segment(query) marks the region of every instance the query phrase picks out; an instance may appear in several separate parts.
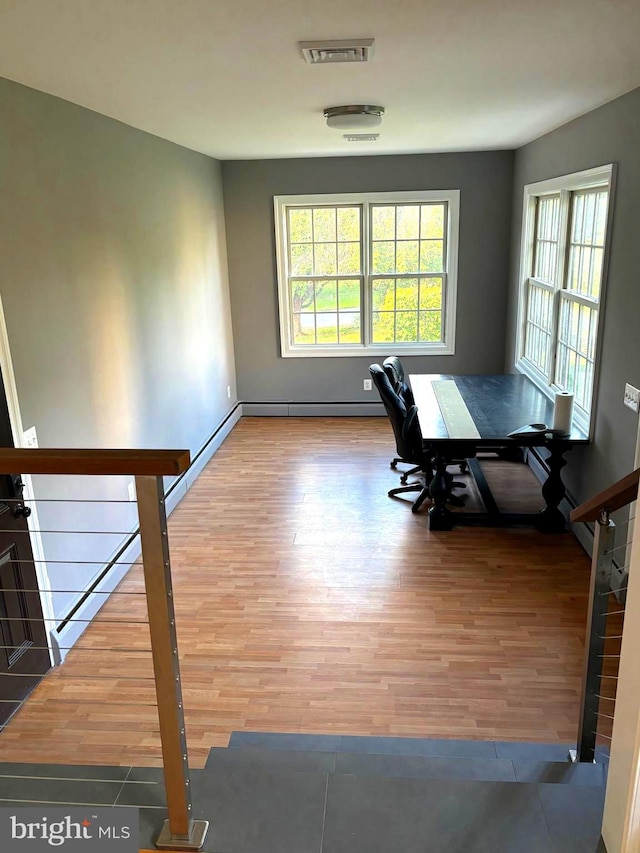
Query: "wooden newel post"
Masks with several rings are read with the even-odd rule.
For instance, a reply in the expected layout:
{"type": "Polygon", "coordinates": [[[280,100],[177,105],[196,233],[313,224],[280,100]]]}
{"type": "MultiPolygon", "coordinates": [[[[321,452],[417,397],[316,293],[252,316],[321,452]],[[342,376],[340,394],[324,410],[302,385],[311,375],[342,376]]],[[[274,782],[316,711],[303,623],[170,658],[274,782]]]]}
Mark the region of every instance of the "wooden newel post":
{"type": "Polygon", "coordinates": [[[203,846],[209,822],[193,820],[189,771],[171,576],[166,513],[162,476],[136,476],[136,485],[147,604],[153,659],[168,813],[169,817],[156,843],[156,847],[174,850],[199,850],[203,846]]]}

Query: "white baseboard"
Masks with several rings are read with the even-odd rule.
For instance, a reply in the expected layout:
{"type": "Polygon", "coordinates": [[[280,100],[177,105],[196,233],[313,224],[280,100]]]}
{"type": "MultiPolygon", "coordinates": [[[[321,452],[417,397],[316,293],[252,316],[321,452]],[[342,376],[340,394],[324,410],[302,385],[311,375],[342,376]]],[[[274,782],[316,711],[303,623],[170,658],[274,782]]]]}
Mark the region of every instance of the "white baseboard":
{"type": "MultiPolygon", "coordinates": [[[[61,664],[72,647],[82,635],[92,620],[109,598],[109,594],[114,590],[130,569],[130,565],[140,557],[141,551],[139,538],[137,538],[114,559],[114,564],[95,588],[86,597],[73,613],[73,620],[50,632],[50,641],[55,665],[61,664]]],[[[192,463],[187,471],[170,487],[166,500],[166,510],[169,515],[184,497],[206,465],[242,416],[242,405],[237,405],[212,434],[208,440],[195,455],[192,463]]],[[[102,571],[109,569],[109,563],[105,563],[102,571]]]]}

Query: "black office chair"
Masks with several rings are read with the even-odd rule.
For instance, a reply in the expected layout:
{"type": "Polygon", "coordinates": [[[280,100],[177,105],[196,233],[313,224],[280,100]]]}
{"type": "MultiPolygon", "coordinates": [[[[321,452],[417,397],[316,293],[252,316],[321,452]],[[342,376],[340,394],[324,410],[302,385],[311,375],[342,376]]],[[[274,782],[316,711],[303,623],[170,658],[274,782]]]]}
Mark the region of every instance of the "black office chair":
{"type": "MultiPolygon", "coordinates": [[[[407,409],[415,404],[413,393],[405,378],[405,372],[399,357],[395,356],[389,356],[383,363],[383,369],[394,389],[404,402],[407,409]]],[[[419,465],[403,472],[400,478],[401,483],[406,484],[409,476],[419,472],[419,465]]],[[[468,468],[468,462],[464,459],[451,460],[451,464],[457,464],[463,474],[468,468]]],[[[390,463],[390,467],[395,470],[398,464],[407,461],[395,456],[390,463]]],[[[464,487],[464,484],[456,483],[455,486],[464,487]]]]}
{"type": "MultiPolygon", "coordinates": [[[[405,375],[403,367],[399,357],[395,356],[389,356],[383,363],[382,367],[389,380],[391,385],[394,390],[403,401],[407,409],[416,404],[415,402],[412,391],[405,379],[405,375]]],[[[400,479],[401,483],[406,484],[409,476],[420,472],[420,466],[416,466],[402,472],[400,479]]],[[[399,457],[394,457],[390,463],[390,467],[395,470],[397,467],[398,463],[406,463],[407,461],[399,457]]]]}
{"type": "MultiPolygon", "coordinates": [[[[417,482],[389,490],[388,494],[391,498],[406,492],[419,491],[420,494],[412,506],[412,512],[417,512],[425,501],[430,497],[429,486],[434,475],[433,454],[424,448],[423,441],[417,414],[417,407],[413,405],[407,409],[404,402],[394,389],[385,371],[377,364],[372,364],[369,369],[391,423],[396,441],[396,448],[400,459],[415,466],[424,476],[424,483],[417,482]]],[[[464,506],[464,499],[450,495],[448,501],[457,506],[464,506]]],[[[453,487],[453,477],[448,486],[453,487]]]]}

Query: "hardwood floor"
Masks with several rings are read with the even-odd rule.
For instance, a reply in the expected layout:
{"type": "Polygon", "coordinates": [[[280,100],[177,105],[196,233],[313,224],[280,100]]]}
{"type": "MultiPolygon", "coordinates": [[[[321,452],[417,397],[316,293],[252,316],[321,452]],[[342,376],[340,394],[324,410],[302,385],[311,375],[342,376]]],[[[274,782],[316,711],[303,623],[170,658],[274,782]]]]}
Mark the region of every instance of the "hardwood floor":
{"type": "MultiPolygon", "coordinates": [[[[414,516],[407,501],[388,499],[386,490],[399,482],[388,466],[395,447],[385,419],[242,419],[169,521],[188,737],[192,764],[203,767],[210,746],[226,744],[232,729],[553,741],[573,741],[577,730],[589,561],[572,534],[544,535],[528,529],[457,529],[432,534],[427,528],[426,508],[414,516]]],[[[160,757],[147,626],[122,623],[145,615],[142,581],[141,570],[135,566],[99,615],[60,668],[47,677],[0,737],[1,761],[159,765],[160,757]],[[112,646],[133,651],[99,652],[112,646]],[[83,673],[107,678],[80,679],[83,673]]]]}

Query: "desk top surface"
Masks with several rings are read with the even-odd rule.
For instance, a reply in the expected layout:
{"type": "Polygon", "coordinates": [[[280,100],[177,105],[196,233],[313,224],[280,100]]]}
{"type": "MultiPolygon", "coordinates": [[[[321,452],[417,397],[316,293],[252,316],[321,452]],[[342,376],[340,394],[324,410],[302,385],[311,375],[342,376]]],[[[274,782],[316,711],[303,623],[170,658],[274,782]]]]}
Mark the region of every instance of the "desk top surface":
{"type": "MultiPolygon", "coordinates": [[[[510,432],[531,423],[544,423],[551,427],[553,420],[553,402],[523,374],[457,376],[441,374],[412,374],[409,378],[417,407],[421,431],[425,440],[451,440],[432,386],[433,382],[439,380],[454,380],[482,441],[493,440],[504,440],[510,432]]],[[[570,435],[563,439],[574,443],[588,443],[588,435],[574,425],[570,435]]],[[[541,436],[539,442],[528,437],[521,440],[525,444],[545,443],[545,439],[541,436]]]]}

